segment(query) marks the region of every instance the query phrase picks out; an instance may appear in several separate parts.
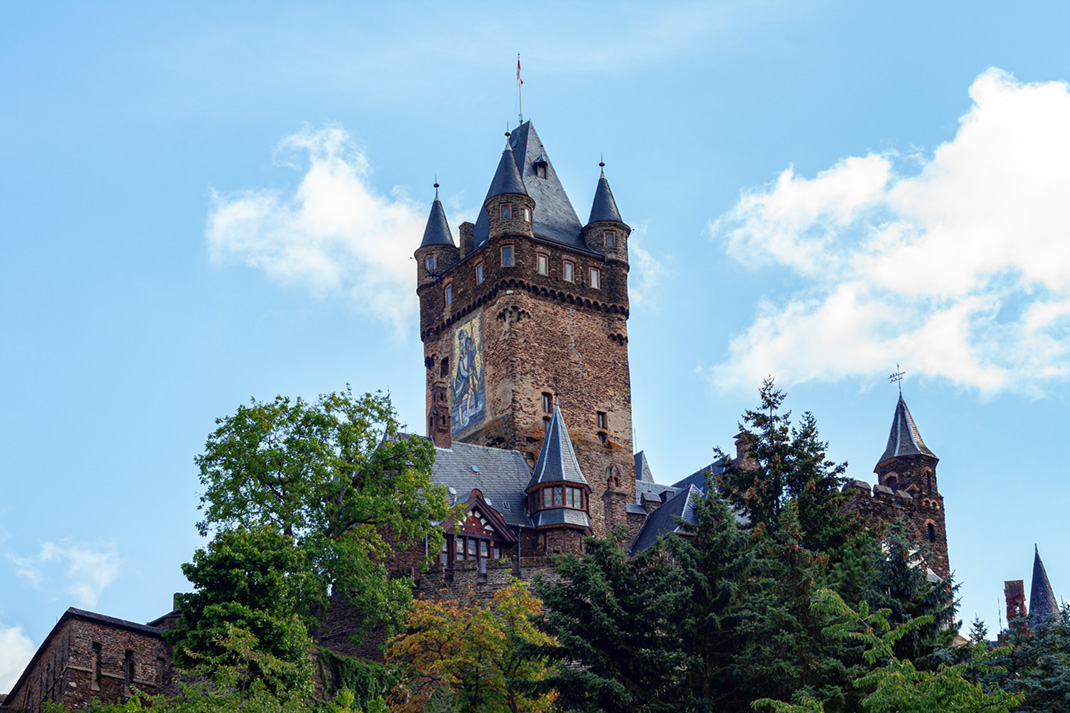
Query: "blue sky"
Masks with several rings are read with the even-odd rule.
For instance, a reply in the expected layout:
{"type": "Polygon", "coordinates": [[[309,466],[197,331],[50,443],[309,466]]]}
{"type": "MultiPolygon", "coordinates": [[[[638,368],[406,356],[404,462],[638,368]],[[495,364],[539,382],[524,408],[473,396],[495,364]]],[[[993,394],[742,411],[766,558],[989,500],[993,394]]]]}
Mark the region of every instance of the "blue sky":
{"type": "Polygon", "coordinates": [[[833,458],[850,461],[849,475],[871,482],[898,396],[885,377],[901,364],[904,395],[928,445],[942,459],[937,472],[946,507],[951,564],[962,587],[962,615],[998,625],[1004,579],[1030,578],[1033,543],[1038,543],[1058,597],[1070,593],[1064,457],[1070,375],[1070,55],[1066,4],[872,3],[444,4],[247,3],[162,5],[9,2],[0,5],[0,237],[0,374],[0,691],[6,690],[63,610],[73,605],[143,622],[165,612],[185,584],[178,567],[195,549],[198,487],[193,463],[216,419],[252,397],[306,396],[342,388],[389,390],[404,421],[423,423],[423,385],[412,260],[438,177],[451,226],[475,215],[499,157],[505,127],[515,124],[514,58],[523,53],[525,118],[532,118],[581,217],[590,209],[601,154],[622,215],[634,227],[630,345],[637,446],[647,451],[658,482],[672,482],[711,461],[713,446],[727,447],[764,374],[776,375],[794,412],[814,411],[833,458]]]}

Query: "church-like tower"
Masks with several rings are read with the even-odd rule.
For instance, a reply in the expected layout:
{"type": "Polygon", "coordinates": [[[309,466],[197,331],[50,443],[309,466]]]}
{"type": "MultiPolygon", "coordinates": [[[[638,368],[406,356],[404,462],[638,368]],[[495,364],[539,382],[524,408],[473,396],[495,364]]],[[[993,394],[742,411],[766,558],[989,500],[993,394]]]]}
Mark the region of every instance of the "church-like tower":
{"type": "Polygon", "coordinates": [[[627,323],[629,311],[627,283],[629,227],[622,221],[604,172],[599,177],[589,221],[582,225],[530,120],[510,133],[476,223],[460,226],[460,247],[455,245],[436,197],[421,246],[416,250],[422,338],[425,358],[428,435],[442,448],[455,441],[520,451],[533,467],[557,407],[590,493],[584,496],[593,532],[601,535],[625,521],[626,504],[634,501],[632,425],[627,323]]]}
{"type": "Polygon", "coordinates": [[[910,523],[915,541],[927,543],[931,558],[929,566],[936,574],[945,578],[950,574],[945,523],[943,497],[938,491],[936,469],[939,459],[925,444],[901,394],[895,410],[886,448],[874,469],[879,484],[897,496],[897,508],[890,516],[901,515],[910,523]]]}

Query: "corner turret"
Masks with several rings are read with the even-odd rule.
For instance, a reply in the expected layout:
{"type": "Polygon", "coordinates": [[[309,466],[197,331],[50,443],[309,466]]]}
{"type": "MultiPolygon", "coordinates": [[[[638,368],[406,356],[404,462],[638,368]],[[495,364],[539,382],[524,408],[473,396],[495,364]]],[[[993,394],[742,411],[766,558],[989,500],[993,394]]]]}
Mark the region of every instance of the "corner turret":
{"type": "Polygon", "coordinates": [[[535,202],[528,193],[519,172],[512,149],[507,142],[483,206],[488,220],[488,238],[492,239],[509,236],[533,237],[533,217],[535,202]]]}
{"type": "Polygon", "coordinates": [[[559,407],[555,405],[549,421],[537,461],[527,488],[530,517],[537,530],[541,531],[543,546],[546,554],[578,550],[581,538],[591,532],[589,509],[590,488],[580,468],[572,442],[559,407]]]}
{"type": "Polygon", "coordinates": [[[1048,620],[1058,615],[1059,607],[1046,573],[1045,568],[1039,554],[1039,550],[1035,545],[1035,555],[1030,592],[1030,599],[1028,611],[1028,620],[1030,627],[1034,629],[1044,626],[1048,620]]]}
{"type": "Polygon", "coordinates": [[[439,184],[435,182],[435,195],[421,243],[414,254],[418,265],[418,288],[435,281],[446,271],[459,261],[460,253],[453,240],[445,214],[438,193],[439,184]]]}
{"type": "Polygon", "coordinates": [[[603,254],[608,258],[628,262],[627,240],[631,229],[622,220],[604,172],[604,162],[600,162],[601,173],[597,186],[588,223],[583,229],[583,237],[586,244],[590,249],[603,254]]]}

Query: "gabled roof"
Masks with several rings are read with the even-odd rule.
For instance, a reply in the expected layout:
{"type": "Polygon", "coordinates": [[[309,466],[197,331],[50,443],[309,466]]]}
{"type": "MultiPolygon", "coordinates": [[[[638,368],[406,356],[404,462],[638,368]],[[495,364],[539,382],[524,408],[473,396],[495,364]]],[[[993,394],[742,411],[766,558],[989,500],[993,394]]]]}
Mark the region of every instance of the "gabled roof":
{"type": "Polygon", "coordinates": [[[623,223],[603,169],[597,185],[588,224],[598,221],[613,221],[623,223]]]}
{"type": "Polygon", "coordinates": [[[454,441],[450,449],[435,448],[435,461],[432,468],[432,479],[434,483],[445,486],[451,490],[449,497],[451,505],[468,499],[473,489],[479,489],[485,501],[499,513],[504,521],[511,526],[533,527],[527,512],[527,497],[525,490],[532,471],[519,451],[491,448],[454,441]]]}
{"type": "Polygon", "coordinates": [[[652,482],[636,481],[636,503],[642,503],[644,498],[651,501],[659,501],[663,500],[663,494],[668,492],[669,496],[675,493],[677,489],[671,486],[658,484],[652,482]]]}
{"type": "MultiPolygon", "coordinates": [[[[512,131],[509,140],[515,164],[526,192],[535,202],[533,214],[533,229],[536,237],[565,245],[575,249],[590,253],[590,249],[582,238],[582,225],[531,122],[527,121],[512,131]],[[546,178],[539,178],[536,174],[535,162],[540,160],[546,163],[546,178]]],[[[474,229],[474,243],[477,248],[485,244],[489,236],[489,224],[486,211],[480,210],[474,229]]]]}
{"type": "Polygon", "coordinates": [[[507,142],[484,202],[495,196],[506,194],[512,194],[529,195],[519,172],[511,147],[507,142]]]}
{"type": "Polygon", "coordinates": [[[580,469],[570,437],[564,422],[559,406],[555,405],[532,476],[527,486],[527,491],[539,484],[559,482],[569,482],[588,485],[580,469]]]}
{"type": "Polygon", "coordinates": [[[425,229],[420,247],[426,247],[434,245],[442,245],[455,247],[446,217],[437,193],[437,186],[436,193],[425,229]]]}
{"type": "Polygon", "coordinates": [[[896,408],[886,449],[884,453],[878,461],[878,465],[892,458],[908,456],[925,455],[936,459],[936,455],[926,447],[902,396],[900,395],[896,408]]]}
{"type": "Polygon", "coordinates": [[[654,482],[648,460],[644,451],[640,451],[634,455],[635,469],[635,476],[637,481],[652,483],[654,482]]]}
{"type": "MultiPolygon", "coordinates": [[[[478,488],[473,488],[468,494],[463,501],[466,515],[478,512],[485,521],[484,527],[489,525],[490,529],[498,535],[500,539],[512,543],[517,542],[517,537],[505,521],[500,512],[489,503],[478,488]]],[[[452,534],[457,526],[457,517],[450,517],[443,524],[443,530],[452,534]]],[[[462,524],[465,518],[460,518],[462,524]]]]}
{"type": "Polygon", "coordinates": [[[705,497],[701,490],[693,486],[688,486],[680,491],[648,516],[632,544],[629,554],[633,557],[651,546],[661,535],[681,531],[676,519],[678,517],[691,524],[697,524],[694,502],[694,498],[705,497]]]}
{"type": "Polygon", "coordinates": [[[1039,555],[1039,550],[1035,547],[1035,555],[1030,592],[1030,599],[1027,618],[1030,625],[1035,628],[1041,625],[1051,617],[1056,616],[1060,610],[1049,581],[1042,561],[1039,555]]]}

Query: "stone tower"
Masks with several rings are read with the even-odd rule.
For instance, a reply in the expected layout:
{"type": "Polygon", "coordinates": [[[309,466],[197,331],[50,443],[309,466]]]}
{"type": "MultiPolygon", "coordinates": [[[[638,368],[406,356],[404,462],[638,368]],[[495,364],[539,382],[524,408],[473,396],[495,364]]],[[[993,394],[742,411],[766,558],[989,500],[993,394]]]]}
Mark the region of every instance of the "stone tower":
{"type": "Polygon", "coordinates": [[[460,247],[454,244],[436,195],[422,244],[416,251],[421,318],[421,338],[424,344],[428,433],[441,448],[454,440],[498,448],[517,449],[534,466],[555,409],[559,410],[590,493],[585,502],[592,532],[601,535],[625,521],[625,505],[634,500],[632,429],[627,323],[629,312],[627,283],[629,227],[622,221],[604,173],[599,177],[589,221],[582,225],[530,120],[510,133],[476,223],[460,226],[460,247]],[[449,412],[449,433],[443,430],[441,418],[449,412]]]}
{"type": "Polygon", "coordinates": [[[910,525],[915,542],[926,542],[932,556],[928,566],[939,576],[945,578],[950,574],[947,545],[943,499],[937,487],[936,468],[939,459],[925,444],[901,394],[895,411],[887,445],[874,470],[878,478],[878,485],[874,487],[874,497],[881,486],[893,495],[894,507],[883,516],[887,520],[902,515],[910,525]]]}

